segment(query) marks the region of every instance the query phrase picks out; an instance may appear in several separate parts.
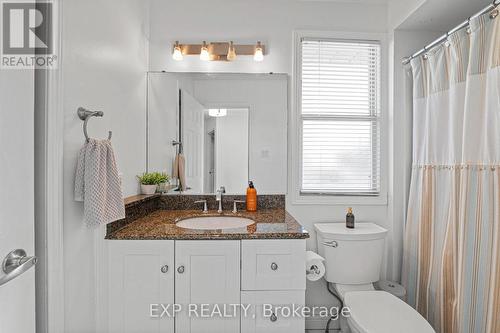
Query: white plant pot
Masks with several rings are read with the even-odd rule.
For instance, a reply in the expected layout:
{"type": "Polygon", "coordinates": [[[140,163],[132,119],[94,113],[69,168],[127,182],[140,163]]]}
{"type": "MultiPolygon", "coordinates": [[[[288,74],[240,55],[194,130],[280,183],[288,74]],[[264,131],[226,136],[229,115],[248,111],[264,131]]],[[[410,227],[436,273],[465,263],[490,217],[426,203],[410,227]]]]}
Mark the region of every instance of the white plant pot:
{"type": "Polygon", "coordinates": [[[145,185],[141,184],[141,193],[145,195],[150,195],[155,193],[157,189],[157,185],[145,185]]]}

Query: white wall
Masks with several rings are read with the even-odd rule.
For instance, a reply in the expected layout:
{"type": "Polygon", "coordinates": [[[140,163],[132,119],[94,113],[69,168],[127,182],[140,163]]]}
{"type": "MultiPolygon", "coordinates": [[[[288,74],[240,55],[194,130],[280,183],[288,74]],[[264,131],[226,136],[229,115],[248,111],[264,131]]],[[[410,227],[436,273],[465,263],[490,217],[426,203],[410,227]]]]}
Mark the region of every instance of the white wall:
{"type": "MultiPolygon", "coordinates": [[[[388,27],[390,31],[396,28],[401,24],[408,19],[408,17],[428,0],[390,0],[388,6],[388,27]]],[[[439,0],[437,1],[443,1],[439,0]]]]}
{"type": "MultiPolygon", "coordinates": [[[[492,0],[413,0],[398,0],[393,1],[394,9],[399,1],[413,3],[414,6],[410,6],[405,10],[414,9],[407,15],[405,20],[401,21],[397,28],[401,30],[436,31],[447,31],[464,21],[493,2],[492,0]],[[418,1],[420,5],[415,5],[418,1]]],[[[403,10],[405,5],[398,4],[403,10]]]]}
{"type": "Polygon", "coordinates": [[[99,249],[102,238],[98,230],[91,230],[83,225],[83,205],[73,200],[74,175],[77,153],[84,141],[82,130],[82,121],[76,117],[76,108],[80,106],[104,111],[104,118],[95,118],[89,121],[89,134],[93,137],[106,137],[108,129],[113,131],[113,144],[119,168],[124,174],[125,196],[137,193],[137,182],[134,176],[144,171],[145,165],[145,107],[147,59],[148,44],[145,34],[148,29],[148,10],[146,2],[139,0],[107,1],[86,0],[68,0],[63,3],[63,46],[62,55],[64,127],[64,213],[65,329],[65,333],[80,332],[96,332],[96,320],[100,314],[96,304],[96,293],[100,291],[96,282],[98,267],[94,249],[99,249]]]}
{"type": "Polygon", "coordinates": [[[291,74],[292,64],[292,30],[297,29],[308,29],[375,32],[385,31],[387,23],[387,9],[385,5],[322,1],[272,0],[213,0],[209,1],[191,0],[173,1],[151,0],[151,27],[150,62],[151,70],[181,71],[194,72],[270,72],[291,74]],[[265,45],[268,53],[262,63],[255,63],[251,57],[239,57],[233,62],[201,62],[197,56],[185,57],[180,63],[171,58],[172,44],[177,40],[183,43],[198,43],[202,41],[225,41],[232,40],[236,43],[245,43],[252,44],[259,40],[265,45]]]}

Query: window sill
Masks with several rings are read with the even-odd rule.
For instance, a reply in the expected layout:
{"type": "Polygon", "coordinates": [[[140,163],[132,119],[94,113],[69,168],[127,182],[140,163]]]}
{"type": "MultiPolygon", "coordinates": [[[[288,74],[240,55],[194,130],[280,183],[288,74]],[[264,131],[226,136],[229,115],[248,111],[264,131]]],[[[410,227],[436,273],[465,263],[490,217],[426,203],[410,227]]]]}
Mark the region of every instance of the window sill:
{"type": "Polygon", "coordinates": [[[383,206],[388,204],[388,199],[386,193],[382,193],[377,195],[346,195],[324,194],[304,193],[296,192],[292,200],[292,204],[297,205],[364,205],[383,206]]]}

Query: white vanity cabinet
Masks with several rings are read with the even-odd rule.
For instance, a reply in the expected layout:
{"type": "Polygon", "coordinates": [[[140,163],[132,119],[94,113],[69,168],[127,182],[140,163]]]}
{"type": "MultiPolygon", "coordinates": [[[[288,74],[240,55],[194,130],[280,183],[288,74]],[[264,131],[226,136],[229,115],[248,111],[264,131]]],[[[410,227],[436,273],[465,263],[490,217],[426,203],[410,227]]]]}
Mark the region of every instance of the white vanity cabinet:
{"type": "Polygon", "coordinates": [[[289,307],[305,305],[305,240],[292,240],[270,239],[263,240],[113,240],[108,242],[108,322],[109,332],[134,333],[140,332],[153,333],[257,333],[272,332],[303,333],[305,329],[304,318],[287,316],[287,312],[277,311],[270,316],[268,312],[263,312],[263,304],[289,307]],[[178,304],[183,308],[175,317],[151,318],[149,305],[153,304],[178,304]],[[246,315],[238,306],[235,314],[233,304],[249,306],[246,315]],[[216,305],[222,316],[215,309],[216,305]]]}
{"type": "Polygon", "coordinates": [[[174,319],[166,317],[162,318],[152,318],[150,314],[150,304],[174,304],[174,240],[113,240],[108,243],[108,332],[117,333],[145,333],[174,332],[174,319]]]}
{"type": "Polygon", "coordinates": [[[219,307],[220,312],[224,310],[224,305],[240,304],[240,240],[223,240],[219,241],[203,240],[193,240],[191,241],[176,241],[175,301],[187,310],[191,305],[193,312],[183,311],[176,317],[176,333],[234,333],[239,331],[240,323],[239,312],[232,316],[224,317],[219,315],[211,316],[211,313],[219,307]],[[205,317],[202,308],[206,304],[208,317],[205,317]]]}

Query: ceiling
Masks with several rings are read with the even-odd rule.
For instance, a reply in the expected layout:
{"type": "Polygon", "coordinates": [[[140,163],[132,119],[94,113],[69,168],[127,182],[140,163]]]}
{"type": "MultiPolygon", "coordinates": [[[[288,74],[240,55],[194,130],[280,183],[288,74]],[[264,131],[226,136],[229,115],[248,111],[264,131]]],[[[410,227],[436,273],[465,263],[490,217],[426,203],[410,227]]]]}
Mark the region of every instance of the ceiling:
{"type": "Polygon", "coordinates": [[[417,30],[440,31],[444,32],[451,29],[490,4],[493,0],[427,0],[400,25],[397,29],[408,30],[417,30]]]}

